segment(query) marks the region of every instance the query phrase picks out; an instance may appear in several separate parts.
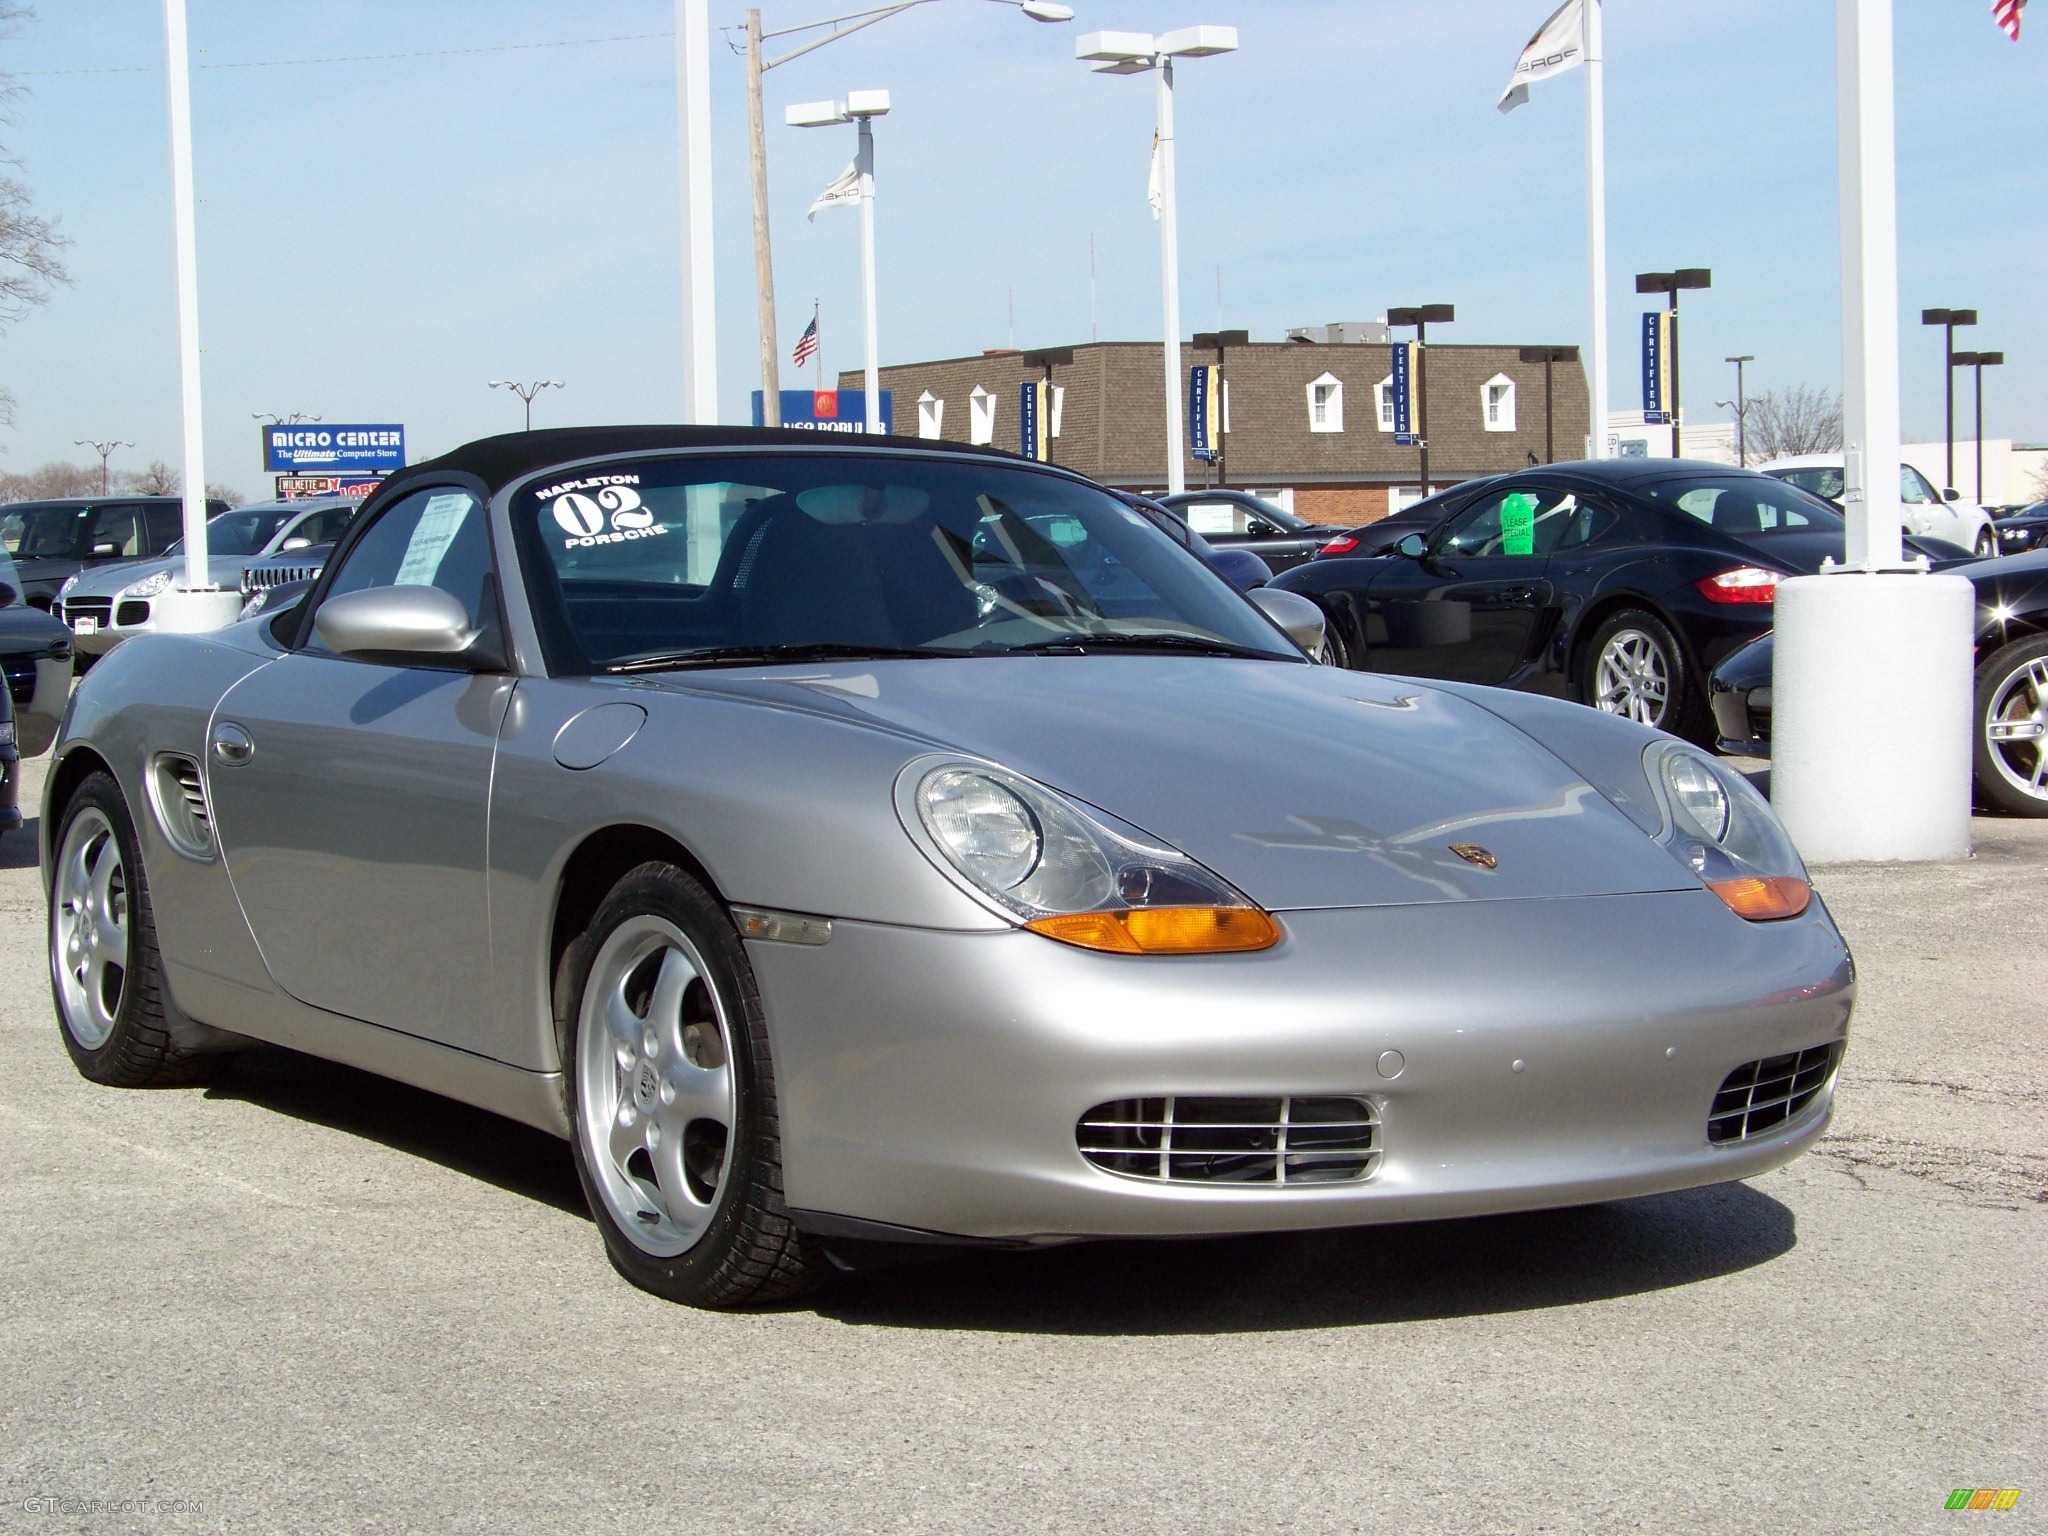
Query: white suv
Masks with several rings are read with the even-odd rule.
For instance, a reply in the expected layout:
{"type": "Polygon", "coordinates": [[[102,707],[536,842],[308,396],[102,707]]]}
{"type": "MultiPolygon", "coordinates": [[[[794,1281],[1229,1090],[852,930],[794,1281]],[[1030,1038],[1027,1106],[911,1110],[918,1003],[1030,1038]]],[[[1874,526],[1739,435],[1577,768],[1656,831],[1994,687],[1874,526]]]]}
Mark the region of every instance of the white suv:
{"type": "MultiPolygon", "coordinates": [[[[1916,468],[1902,462],[1899,473],[1904,531],[1909,534],[1942,540],[1986,557],[1998,554],[1998,541],[1990,515],[1978,503],[1944,498],[1916,468]]],[[[1761,472],[1838,503],[1844,489],[1844,459],[1840,453],[1788,456],[1760,466],[1761,472]]]]}

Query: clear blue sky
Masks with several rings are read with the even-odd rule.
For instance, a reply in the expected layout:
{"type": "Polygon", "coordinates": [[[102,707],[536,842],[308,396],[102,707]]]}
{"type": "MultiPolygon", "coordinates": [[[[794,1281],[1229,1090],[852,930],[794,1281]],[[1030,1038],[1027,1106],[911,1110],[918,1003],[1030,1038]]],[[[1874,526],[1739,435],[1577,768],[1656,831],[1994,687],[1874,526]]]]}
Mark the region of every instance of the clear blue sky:
{"type": "MultiPolygon", "coordinates": [[[[1011,291],[1020,346],[1087,339],[1089,234],[1096,236],[1102,338],[1159,337],[1157,238],[1145,199],[1152,110],[1149,80],[1093,76],[1070,56],[1080,30],[1235,23],[1243,51],[1182,66],[1179,100],[1185,326],[1210,328],[1220,266],[1224,324],[1273,340],[1289,325],[1374,316],[1392,304],[1456,302],[1446,341],[1579,342],[1585,335],[1582,87],[1577,73],[1536,88],[1531,105],[1503,119],[1494,98],[1551,0],[1076,0],[1077,24],[1043,27],[997,5],[951,0],[891,21],[769,75],[770,168],[784,354],[820,299],[827,370],[859,366],[857,220],[803,209],[850,155],[852,131],[783,128],[782,106],[865,87],[890,88],[896,110],[879,125],[880,310],[885,363],[1005,345],[1011,291]]],[[[484,386],[490,377],[564,378],[537,406],[537,424],[675,419],[680,405],[676,127],[672,43],[657,39],[479,54],[198,72],[194,86],[209,480],[263,488],[252,411],[312,411],[332,420],[404,421],[415,458],[518,423],[517,402],[484,386]]],[[[1750,388],[1840,382],[1833,6],[1817,0],[1609,0],[1608,55],[1614,405],[1636,405],[1634,271],[1710,265],[1715,289],[1687,299],[1685,396],[1693,416],[1734,390],[1723,354],[1755,353],[1750,388]]],[[[0,340],[0,378],[20,399],[19,425],[0,435],[0,466],[21,470],[101,435],[137,440],[116,466],[179,456],[162,13],[156,0],[47,1],[3,61],[32,89],[8,138],[43,211],[60,217],[76,282],[0,340]]],[[[1922,305],[1977,306],[1984,323],[1964,344],[2008,353],[1989,386],[1989,434],[2048,441],[2048,316],[2039,300],[2048,211],[2048,12],[2016,47],[1993,27],[1984,0],[1898,0],[1900,214],[1906,432],[1940,435],[1939,340],[1916,323],[1922,305]]],[[[668,30],[670,0],[434,0],[190,0],[197,61],[214,64],[549,42],[668,30]]],[[[713,66],[721,391],[727,420],[742,420],[755,360],[741,61],[721,53],[713,66]]],[[[769,0],[769,27],[852,8],[851,0],[769,0]]],[[[713,0],[714,26],[737,25],[743,7],[713,0]]]]}

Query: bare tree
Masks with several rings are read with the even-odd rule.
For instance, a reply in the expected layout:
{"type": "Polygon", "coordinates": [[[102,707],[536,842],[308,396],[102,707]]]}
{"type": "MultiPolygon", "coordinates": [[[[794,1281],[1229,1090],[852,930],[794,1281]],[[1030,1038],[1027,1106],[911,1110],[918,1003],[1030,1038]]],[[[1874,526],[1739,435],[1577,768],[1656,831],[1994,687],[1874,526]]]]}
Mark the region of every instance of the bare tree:
{"type": "Polygon", "coordinates": [[[142,471],[128,471],[115,476],[116,485],[125,493],[147,495],[174,495],[180,491],[180,477],[178,472],[160,459],[152,460],[142,471]]]}
{"type": "MultiPolygon", "coordinates": [[[[53,287],[71,281],[59,254],[71,242],[58,232],[55,221],[35,214],[29,189],[11,173],[21,169],[21,160],[0,143],[0,333],[48,298],[53,287]]],[[[33,8],[19,0],[0,0],[0,44],[4,44],[35,18],[33,8]]],[[[24,91],[12,75],[0,73],[0,127],[12,126],[24,91]]]]}
{"type": "Polygon", "coordinates": [[[1749,455],[1754,463],[1793,455],[1841,451],[1843,444],[1841,397],[1825,389],[1798,384],[1750,397],[1745,416],[1749,455]]]}
{"type": "Polygon", "coordinates": [[[2033,492],[2037,500],[2043,502],[2048,502],[2048,463],[2044,465],[2037,473],[2033,482],[2033,492]]]}
{"type": "Polygon", "coordinates": [[[97,493],[100,487],[100,467],[53,461],[25,473],[0,474],[0,503],[88,495],[97,493]]]}
{"type": "Polygon", "coordinates": [[[206,485],[207,500],[224,502],[232,508],[245,505],[246,499],[238,488],[217,482],[206,485]]]}

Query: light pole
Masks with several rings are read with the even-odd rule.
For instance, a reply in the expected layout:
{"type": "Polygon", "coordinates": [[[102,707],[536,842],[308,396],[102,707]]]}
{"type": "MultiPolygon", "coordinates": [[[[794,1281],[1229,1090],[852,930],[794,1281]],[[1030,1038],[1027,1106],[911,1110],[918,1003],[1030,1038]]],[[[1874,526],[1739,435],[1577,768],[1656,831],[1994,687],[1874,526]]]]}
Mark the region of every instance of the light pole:
{"type": "Polygon", "coordinates": [[[1425,499],[1430,495],[1429,454],[1426,379],[1427,373],[1426,327],[1428,323],[1450,323],[1455,321],[1455,306],[1441,303],[1410,307],[1391,308],[1387,313],[1388,326],[1412,326],[1416,329],[1415,387],[1421,494],[1425,499]]]}
{"type": "Polygon", "coordinates": [[[1711,286],[1711,269],[1679,269],[1672,272],[1638,273],[1635,279],[1637,293],[1662,293],[1667,295],[1670,318],[1672,457],[1682,458],[1682,439],[1678,294],[1681,289],[1704,289],[1711,286]]]}
{"type": "Polygon", "coordinates": [[[1954,352],[1952,359],[1953,367],[1972,367],[1975,372],[1975,432],[1976,444],[1975,489],[1974,500],[1981,505],[1983,501],[1983,369],[1988,366],[1998,366],[2004,363],[2003,352],[1954,352]]]}
{"type": "Polygon", "coordinates": [[[1213,349],[1216,359],[1216,370],[1212,385],[1213,408],[1218,427],[1211,449],[1215,486],[1227,487],[1227,398],[1224,369],[1226,348],[1233,346],[1241,347],[1249,344],[1249,333],[1243,329],[1207,333],[1195,333],[1191,344],[1198,350],[1213,349]]]}
{"type": "Polygon", "coordinates": [[[1727,356],[1724,361],[1735,365],[1737,373],[1737,384],[1736,397],[1733,405],[1736,415],[1738,458],[1738,467],[1746,467],[1746,415],[1747,403],[1744,379],[1744,367],[1748,361],[1754,361],[1754,355],[1727,356]]]}
{"type": "Polygon", "coordinates": [[[563,380],[541,380],[523,384],[518,382],[502,380],[493,380],[488,382],[491,388],[507,388],[522,400],[525,412],[525,430],[531,432],[531,406],[533,398],[541,391],[547,388],[564,388],[563,380]]]}
{"type": "Polygon", "coordinates": [[[1519,352],[1519,360],[1526,363],[1540,362],[1544,365],[1545,445],[1544,463],[1554,462],[1553,434],[1553,365],[1560,362],[1578,362],[1580,356],[1579,349],[1576,345],[1523,347],[1519,352]]]}
{"type": "Polygon", "coordinates": [[[681,291],[684,334],[683,375],[683,420],[693,424],[712,424],[718,420],[710,106],[710,34],[707,0],[674,0],[676,53],[681,225],[681,291]]]}
{"type": "MultiPolygon", "coordinates": [[[[1022,363],[1027,368],[1040,368],[1043,372],[1043,400],[1038,413],[1037,458],[1042,461],[1051,462],[1052,404],[1054,396],[1054,369],[1056,365],[1071,365],[1074,360],[1074,351],[1070,347],[1028,351],[1022,354],[1022,363]]],[[[1020,434],[1023,415],[1020,410],[1020,434]]]]}
{"type": "MultiPolygon", "coordinates": [[[[766,71],[790,62],[832,42],[933,0],[897,0],[871,9],[772,31],[763,31],[760,9],[749,9],[745,15],[746,77],[760,362],[765,426],[779,426],[779,363],[769,219],[762,78],[766,71]],[[765,41],[826,28],[830,31],[771,59],[762,57],[765,41]]],[[[995,3],[1010,5],[1037,22],[1064,22],[1073,19],[1072,7],[1047,0],[991,0],[995,3]]]]}
{"type": "Polygon", "coordinates": [[[1076,58],[1093,63],[1097,73],[1128,75],[1157,71],[1156,132],[1161,199],[1159,213],[1163,283],[1165,384],[1168,494],[1186,490],[1181,397],[1180,329],[1174,120],[1173,115],[1173,60],[1183,57],[1204,57],[1236,51],[1239,41],[1235,27],[1193,26],[1159,36],[1132,32],[1099,32],[1077,39],[1076,58]]]}
{"type": "MultiPolygon", "coordinates": [[[[787,108],[786,121],[790,126],[815,127],[854,122],[858,125],[857,173],[859,190],[864,326],[864,431],[871,436],[881,432],[878,343],[877,292],[874,249],[874,148],[872,120],[890,111],[890,99],[887,90],[850,91],[846,100],[808,103],[787,108]]],[[[769,421],[764,393],[764,424],[769,421]]]]}
{"type": "Polygon", "coordinates": [[[1922,325],[1938,325],[1944,328],[1944,374],[1946,459],[1945,464],[1945,488],[1952,488],[1954,483],[1954,425],[1953,372],[1956,362],[1953,333],[1958,326],[1974,326],[1978,319],[1977,311],[1969,309],[1927,308],[1922,311],[1922,325]]]}
{"type": "Polygon", "coordinates": [[[102,497],[109,494],[108,460],[112,452],[118,448],[136,446],[133,442],[114,440],[103,442],[88,440],[74,440],[74,446],[86,446],[93,449],[102,458],[102,497]]]}

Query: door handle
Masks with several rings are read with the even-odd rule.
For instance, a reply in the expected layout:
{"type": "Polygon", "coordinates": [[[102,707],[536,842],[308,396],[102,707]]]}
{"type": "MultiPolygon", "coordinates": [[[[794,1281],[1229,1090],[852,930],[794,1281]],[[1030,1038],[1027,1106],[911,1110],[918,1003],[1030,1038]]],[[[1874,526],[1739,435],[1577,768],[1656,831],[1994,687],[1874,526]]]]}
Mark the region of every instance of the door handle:
{"type": "Polygon", "coordinates": [[[214,725],[211,736],[213,754],[219,762],[229,765],[239,765],[247,763],[253,757],[254,747],[253,739],[244,728],[232,722],[222,721],[214,725]]]}
{"type": "Polygon", "coordinates": [[[1531,586],[1522,586],[1507,589],[1502,595],[1508,601],[1514,603],[1527,602],[1535,596],[1535,589],[1531,586]]]}

